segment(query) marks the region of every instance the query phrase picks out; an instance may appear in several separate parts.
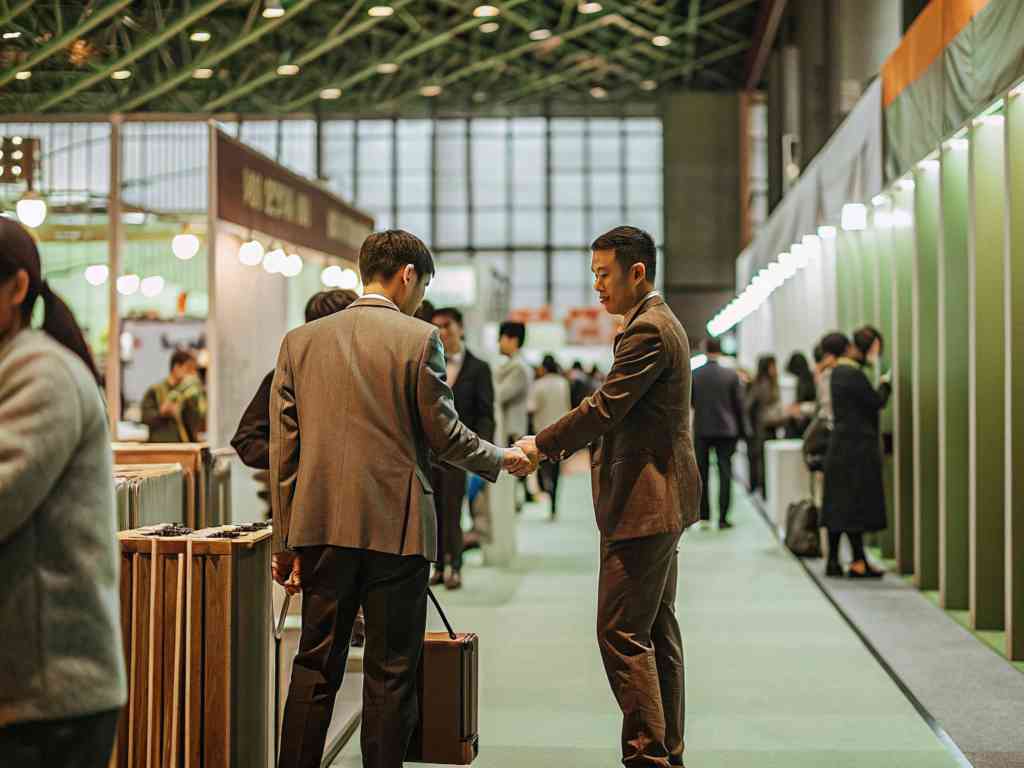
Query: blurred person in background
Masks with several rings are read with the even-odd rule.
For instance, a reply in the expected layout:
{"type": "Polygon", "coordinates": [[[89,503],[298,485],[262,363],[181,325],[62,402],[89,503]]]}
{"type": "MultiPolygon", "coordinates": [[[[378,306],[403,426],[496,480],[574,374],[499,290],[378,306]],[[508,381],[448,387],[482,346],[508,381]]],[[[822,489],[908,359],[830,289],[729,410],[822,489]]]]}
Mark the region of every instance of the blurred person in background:
{"type": "Polygon", "coordinates": [[[825,464],[825,482],[822,523],[829,531],[829,549],[826,575],[836,577],[844,575],[839,560],[839,543],[843,532],[847,535],[853,550],[853,560],[846,574],[851,578],[880,578],[884,573],[868,564],[863,542],[863,533],[884,530],[887,526],[887,519],[882,470],[883,465],[878,413],[887,405],[891,390],[888,372],[881,377],[879,389],[875,389],[865,371],[878,364],[884,344],[881,334],[872,326],[864,326],[856,331],[850,344],[831,372],[831,393],[834,425],[825,464]]]}
{"type": "Polygon", "coordinates": [[[572,408],[576,408],[588,397],[596,391],[596,387],[591,377],[586,374],[580,361],[574,362],[568,375],[570,386],[572,408]]]}
{"type": "MultiPolygon", "coordinates": [[[[494,389],[490,366],[472,354],[465,346],[463,314],[455,308],[443,308],[434,310],[432,322],[437,328],[445,351],[447,382],[453,391],[456,412],[461,422],[487,442],[493,442],[495,430],[494,389]]],[[[438,516],[439,557],[431,581],[432,585],[444,584],[448,590],[461,589],[464,540],[462,525],[462,511],[467,489],[467,471],[453,465],[441,464],[433,467],[433,483],[438,516]]]]}
{"type": "Polygon", "coordinates": [[[787,408],[787,419],[785,425],[786,439],[800,439],[809,424],[816,406],[817,395],[813,373],[806,357],[802,352],[797,351],[792,354],[786,366],[786,372],[797,379],[795,402],[787,408]]]}
{"type": "Polygon", "coordinates": [[[765,493],[764,465],[764,441],[776,438],[777,430],[785,423],[786,415],[781,401],[776,360],[775,355],[763,355],[758,360],[758,368],[756,376],[747,391],[745,404],[751,428],[748,444],[750,471],[751,491],[765,493]]]}
{"type": "Polygon", "coordinates": [[[840,332],[832,332],[823,337],[820,345],[822,357],[818,366],[816,386],[818,407],[817,414],[831,429],[834,422],[831,383],[832,373],[839,361],[845,354],[850,345],[850,340],[846,335],[840,332]]]}
{"type": "Polygon", "coordinates": [[[593,364],[588,376],[593,384],[595,390],[605,383],[606,377],[597,364],[593,364]]]}
{"type": "Polygon", "coordinates": [[[745,435],[745,423],[742,384],[735,370],[720,365],[721,343],[717,338],[708,338],[704,344],[708,362],[693,371],[691,401],[694,411],[693,427],[696,457],[703,488],[700,503],[700,517],[702,526],[706,526],[710,520],[710,457],[712,450],[716,454],[719,484],[718,505],[718,525],[722,530],[733,526],[728,520],[728,513],[731,505],[732,459],[738,440],[745,435]]]}
{"type": "Polygon", "coordinates": [[[166,379],[153,385],[146,391],[142,403],[142,421],[149,429],[148,443],[185,443],[198,442],[206,427],[207,398],[199,373],[197,358],[191,350],[178,349],[171,355],[170,372],[166,379]]]}
{"type": "MultiPolygon", "coordinates": [[[[549,354],[544,357],[533,388],[533,421],[536,429],[542,432],[571,410],[570,384],[553,356],[549,354]]],[[[538,472],[541,488],[550,497],[551,503],[550,517],[553,522],[557,516],[558,489],[561,469],[561,462],[556,459],[540,464],[538,472]]]]}
{"type": "MultiPolygon", "coordinates": [[[[499,329],[499,351],[506,359],[499,367],[496,374],[497,390],[497,398],[502,410],[504,431],[507,444],[512,445],[529,433],[529,403],[534,371],[522,357],[521,350],[525,343],[526,333],[525,324],[518,322],[503,322],[499,329]]],[[[526,502],[533,501],[526,478],[520,478],[526,502]]],[[[517,498],[515,511],[520,512],[523,504],[517,498]]]]}
{"type": "Polygon", "coordinates": [[[0,580],[0,757],[2,765],[23,768],[105,768],[112,751],[120,710],[127,698],[119,609],[119,557],[110,440],[98,373],[71,311],[42,278],[39,254],[32,237],[20,224],[0,216],[0,580]],[[29,327],[35,303],[41,298],[44,312],[41,331],[29,327]]]}

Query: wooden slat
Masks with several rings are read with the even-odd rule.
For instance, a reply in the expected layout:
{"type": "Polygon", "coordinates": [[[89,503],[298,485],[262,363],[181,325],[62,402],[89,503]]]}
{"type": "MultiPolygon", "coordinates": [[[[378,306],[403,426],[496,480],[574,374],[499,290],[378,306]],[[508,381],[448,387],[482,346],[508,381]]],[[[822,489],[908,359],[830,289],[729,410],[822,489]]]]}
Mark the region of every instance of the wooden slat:
{"type": "Polygon", "coordinates": [[[203,768],[230,768],[231,718],[231,682],[232,678],[231,649],[232,618],[233,559],[229,557],[205,557],[204,561],[205,579],[204,602],[206,618],[206,629],[204,641],[204,718],[203,768]]]}

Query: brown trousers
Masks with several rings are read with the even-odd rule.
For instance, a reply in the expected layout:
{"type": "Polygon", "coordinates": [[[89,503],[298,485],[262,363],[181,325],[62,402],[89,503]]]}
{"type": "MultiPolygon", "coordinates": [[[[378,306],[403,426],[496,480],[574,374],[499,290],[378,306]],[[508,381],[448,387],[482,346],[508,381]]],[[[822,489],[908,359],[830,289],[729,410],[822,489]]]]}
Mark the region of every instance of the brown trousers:
{"type": "Polygon", "coordinates": [[[602,541],[597,624],[598,641],[609,682],[624,717],[622,735],[623,766],[666,766],[682,763],[685,705],[683,646],[675,611],[678,572],[677,551],[680,534],[663,534],[643,538],[619,541],[602,541]]]}
{"type": "Polygon", "coordinates": [[[364,663],[363,715],[361,734],[362,758],[364,768],[400,768],[418,718],[417,672],[422,651],[426,620],[428,560],[417,556],[406,557],[356,549],[321,546],[302,549],[303,605],[302,630],[284,714],[278,761],[279,768],[319,768],[334,705],[345,672],[353,623],[360,604],[364,609],[366,628],[364,663]]]}

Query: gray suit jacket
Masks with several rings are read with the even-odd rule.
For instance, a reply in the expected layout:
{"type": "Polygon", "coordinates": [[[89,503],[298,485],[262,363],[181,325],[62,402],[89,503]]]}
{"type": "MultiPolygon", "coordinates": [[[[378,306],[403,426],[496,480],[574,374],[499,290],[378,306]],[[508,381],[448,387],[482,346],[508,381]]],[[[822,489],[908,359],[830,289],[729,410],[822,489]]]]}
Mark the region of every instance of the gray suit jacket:
{"type": "Polygon", "coordinates": [[[342,312],[295,329],[286,336],[281,348],[271,392],[270,472],[275,551],[319,544],[436,558],[437,530],[434,494],[430,481],[430,453],[439,461],[459,466],[493,481],[501,470],[503,451],[480,438],[459,421],[447,383],[444,351],[435,327],[400,313],[396,306],[386,299],[364,298],[342,312]]]}
{"type": "Polygon", "coordinates": [[[503,426],[506,434],[521,437],[528,434],[528,414],[530,391],[533,379],[532,371],[519,354],[503,363],[497,370],[496,376],[498,400],[503,412],[503,426]]]}
{"type": "Polygon", "coordinates": [[[121,638],[119,594],[119,563],[111,449],[104,404],[95,380],[78,358],[42,331],[24,330],[0,349],[0,585],[0,728],[18,722],[72,718],[120,708],[126,700],[126,678],[121,638]]]}
{"type": "Polygon", "coordinates": [[[691,434],[689,409],[691,378],[688,338],[678,320],[660,296],[647,297],[624,318],[623,331],[616,339],[614,364],[604,385],[577,408],[537,435],[537,446],[547,457],[560,458],[592,443],[592,486],[598,526],[604,540],[621,540],[682,531],[698,519],[701,485],[691,434]]]}

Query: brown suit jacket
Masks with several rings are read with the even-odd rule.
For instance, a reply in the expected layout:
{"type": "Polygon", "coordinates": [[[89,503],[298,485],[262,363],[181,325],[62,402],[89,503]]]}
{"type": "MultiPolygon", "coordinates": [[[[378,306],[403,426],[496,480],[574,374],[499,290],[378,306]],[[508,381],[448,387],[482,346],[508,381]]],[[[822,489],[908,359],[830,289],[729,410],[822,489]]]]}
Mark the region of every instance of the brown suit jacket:
{"type": "Polygon", "coordinates": [[[536,437],[540,452],[556,459],[593,443],[592,465],[593,494],[598,526],[605,540],[620,540],[681,531],[698,520],[701,484],[693,447],[690,422],[691,374],[688,338],[680,323],[661,297],[656,295],[645,299],[624,318],[623,331],[615,340],[615,361],[605,384],[582,404],[536,437]]]}
{"type": "Polygon", "coordinates": [[[314,545],[329,545],[434,559],[437,551],[437,528],[434,496],[430,481],[430,452],[442,461],[457,465],[493,481],[501,470],[503,451],[480,438],[459,421],[448,384],[443,349],[435,326],[404,315],[387,299],[364,298],[342,312],[295,329],[283,339],[271,392],[271,429],[270,468],[275,551],[314,545]]]}

